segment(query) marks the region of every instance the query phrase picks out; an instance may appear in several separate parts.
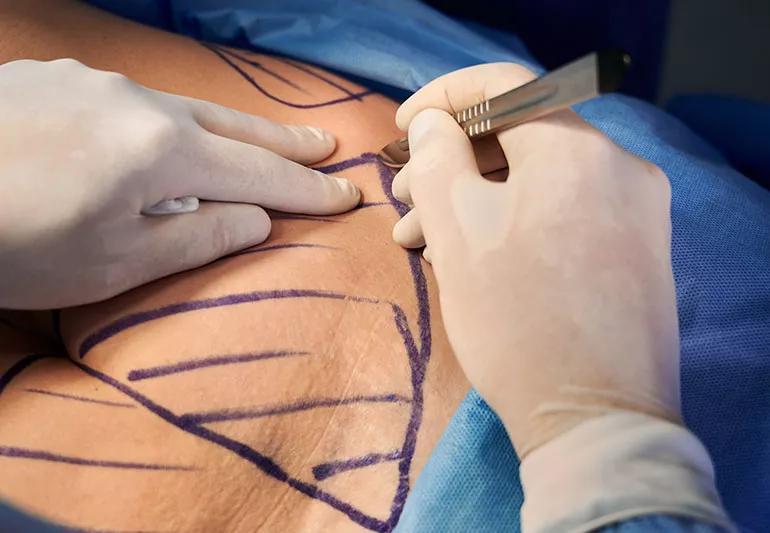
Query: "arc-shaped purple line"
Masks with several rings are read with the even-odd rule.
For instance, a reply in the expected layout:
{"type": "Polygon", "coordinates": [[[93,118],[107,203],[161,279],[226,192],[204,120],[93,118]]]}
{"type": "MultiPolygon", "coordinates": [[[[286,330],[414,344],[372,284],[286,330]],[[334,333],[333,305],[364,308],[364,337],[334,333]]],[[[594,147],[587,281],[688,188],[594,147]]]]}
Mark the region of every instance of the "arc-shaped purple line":
{"type": "MultiPolygon", "coordinates": [[[[413,392],[413,407],[407,428],[401,453],[403,458],[399,463],[399,484],[391,508],[391,513],[387,523],[390,530],[394,528],[403,509],[409,490],[409,476],[417,442],[417,433],[421,424],[423,411],[423,388],[426,370],[432,348],[432,340],[429,297],[426,278],[422,267],[420,251],[415,250],[407,251],[409,265],[413,280],[418,309],[417,323],[420,339],[420,348],[416,347],[405,315],[401,309],[394,306],[397,326],[408,346],[407,351],[410,355],[409,359],[413,392]]],[[[392,193],[392,181],[396,171],[381,162],[375,154],[365,154],[376,167],[383,192],[399,215],[403,216],[409,211],[409,207],[395,198],[392,193]]]]}
{"type": "Polygon", "coordinates": [[[23,357],[7,369],[0,377],[0,395],[2,393],[9,383],[25,369],[37,361],[55,356],[43,354],[32,354],[23,357]]]}
{"type": "MultiPolygon", "coordinates": [[[[268,55],[274,60],[285,64],[316,78],[341,91],[359,100],[361,99],[354,91],[337,82],[331,78],[315,71],[307,66],[295,60],[288,57],[262,51],[260,53],[268,55]]],[[[239,52],[234,51],[210,42],[208,46],[212,46],[223,52],[228,54],[233,57],[250,64],[257,62],[246,57],[239,52]]],[[[264,65],[258,64],[260,68],[273,75],[279,78],[282,78],[268,69],[264,65]]],[[[303,90],[298,86],[288,83],[294,87],[303,90]]],[[[256,53],[250,50],[247,50],[248,53],[256,53]]]]}
{"type": "MultiPolygon", "coordinates": [[[[310,68],[296,61],[286,57],[271,55],[271,59],[285,64],[312,76],[345,93],[359,100],[361,99],[357,94],[350,89],[330,78],[313,70],[310,68]]],[[[228,54],[233,57],[252,65],[256,66],[280,79],[282,78],[254,60],[249,59],[241,54],[214,44],[212,46],[223,52],[228,54]]],[[[300,90],[303,89],[289,82],[289,84],[300,90]]]]}
{"type": "Polygon", "coordinates": [[[229,408],[221,410],[184,414],[180,417],[183,423],[190,424],[202,424],[249,419],[253,419],[299,412],[321,408],[337,407],[362,403],[411,403],[410,399],[404,396],[396,394],[382,394],[380,395],[363,395],[344,398],[323,398],[307,400],[303,400],[288,404],[245,408],[229,408]]]}
{"type": "Polygon", "coordinates": [[[258,452],[249,446],[203,426],[192,424],[185,424],[179,416],[125,384],[83,363],[70,359],[72,363],[86,373],[125,394],[165,421],[188,433],[213,443],[228,450],[254,465],[267,475],[285,483],[306,495],[319,500],[342,512],[355,522],[373,531],[388,531],[389,527],[386,523],[362,512],[348,503],[343,501],[329,493],[320,489],[316,486],[292,477],[269,457],[258,452]]]}
{"type": "Polygon", "coordinates": [[[220,46],[209,44],[208,46],[217,50],[224,54],[248,64],[257,69],[301,92],[304,94],[311,95],[308,91],[294,82],[269,69],[257,61],[247,58],[226,48],[220,46]]]}
{"type": "Polygon", "coordinates": [[[354,209],[364,209],[372,207],[386,206],[390,206],[390,202],[364,202],[360,204],[354,209]]]}
{"type": "MultiPolygon", "coordinates": [[[[427,284],[418,252],[409,251],[408,259],[414,283],[418,307],[418,325],[420,337],[420,349],[416,346],[403,311],[396,304],[391,304],[396,318],[397,328],[402,335],[409,359],[413,392],[411,416],[406,429],[399,468],[399,482],[388,519],[383,521],[367,515],[351,505],[309,484],[291,478],[272,460],[241,443],[201,426],[182,427],[177,419],[175,425],[184,430],[229,449],[243,458],[250,461],[268,474],[309,496],[320,500],[344,513],[355,522],[374,531],[391,531],[395,526],[402,511],[409,489],[409,474],[416,445],[417,432],[421,423],[423,407],[423,387],[426,367],[431,351],[430,313],[427,284]]],[[[258,293],[249,293],[245,295],[233,295],[201,301],[173,304],[160,309],[129,315],[113,322],[86,338],[81,345],[79,351],[81,358],[95,345],[127,328],[142,322],[177,312],[185,312],[222,305],[232,305],[229,301],[233,298],[235,304],[253,300],[258,293]]],[[[319,170],[333,172],[365,164],[375,164],[383,191],[394,209],[403,216],[409,207],[393,198],[390,187],[394,172],[378,160],[375,154],[365,153],[358,157],[323,167],[319,170]]],[[[146,407],[173,424],[173,413],[142,396],[125,385],[77,361],[73,361],[77,366],[137,399],[141,397],[146,407]]],[[[356,300],[378,303],[375,299],[360,298],[356,300]]],[[[304,291],[318,294],[324,291],[304,291]]],[[[344,295],[330,296],[342,299],[344,295]]]]}
{"type": "Polygon", "coordinates": [[[44,395],[81,402],[97,404],[114,407],[123,408],[136,408],[134,404],[104,400],[57,392],[34,388],[26,388],[25,391],[27,392],[44,395]]]}
{"type": "Polygon", "coordinates": [[[373,94],[373,91],[363,91],[351,96],[343,97],[323,102],[308,104],[297,104],[272,95],[262,87],[246,72],[224,54],[215,48],[205,44],[202,45],[218,56],[239,74],[243,78],[262,94],[272,100],[287,106],[300,109],[307,109],[324,107],[356,100],[361,100],[362,97],[373,94]]]}
{"type": "Polygon", "coordinates": [[[86,337],[82,342],[78,350],[78,355],[82,359],[97,345],[125,330],[147,322],[168,316],[206,309],[256,302],[267,300],[294,298],[322,298],[375,304],[380,302],[375,299],[364,297],[351,296],[330,291],[306,289],[281,289],[269,291],[257,291],[246,293],[237,293],[213,298],[175,303],[158,308],[126,315],[109,323],[86,337]]]}
{"type": "Polygon", "coordinates": [[[376,154],[367,152],[353,158],[314,168],[316,170],[323,173],[331,174],[355,167],[363,165],[375,163],[377,159],[376,154]]]}
{"type": "Polygon", "coordinates": [[[359,469],[385,462],[400,460],[402,457],[400,449],[387,453],[371,453],[363,456],[341,460],[327,462],[316,465],[311,469],[316,480],[321,481],[340,473],[356,469],[359,469]]]}
{"type": "Polygon", "coordinates": [[[0,456],[12,458],[37,460],[83,466],[88,466],[108,468],[165,471],[187,471],[198,470],[195,467],[149,463],[117,461],[111,460],[99,460],[63,455],[47,451],[0,445],[0,456]]]}
{"type": "Polygon", "coordinates": [[[258,245],[257,247],[247,248],[229,255],[229,257],[232,257],[240,255],[257,253],[277,250],[282,249],[290,249],[313,248],[322,249],[337,250],[338,248],[332,246],[312,243],[289,243],[285,244],[280,244],[264,246],[258,245]]]}
{"type": "Polygon", "coordinates": [[[216,366],[229,365],[276,358],[309,355],[310,352],[302,351],[264,351],[252,353],[223,355],[180,361],[172,364],[131,370],[126,377],[130,381],[137,381],[156,378],[216,366]]]}
{"type": "Polygon", "coordinates": [[[326,223],[345,223],[344,221],[338,220],[332,218],[326,217],[318,217],[303,215],[284,213],[277,213],[269,215],[272,220],[299,220],[319,222],[326,223]]]}
{"type": "Polygon", "coordinates": [[[295,68],[319,79],[347,94],[359,100],[362,100],[356,93],[339,83],[324,75],[314,71],[310,68],[298,62],[291,59],[278,57],[274,57],[274,59],[295,68]]]}

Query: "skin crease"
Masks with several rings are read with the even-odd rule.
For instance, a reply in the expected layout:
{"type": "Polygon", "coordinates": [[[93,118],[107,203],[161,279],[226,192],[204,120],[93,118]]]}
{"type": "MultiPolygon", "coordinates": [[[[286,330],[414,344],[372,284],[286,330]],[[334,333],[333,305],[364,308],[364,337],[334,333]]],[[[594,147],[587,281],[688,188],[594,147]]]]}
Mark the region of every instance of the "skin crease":
{"type": "MultiPolygon", "coordinates": [[[[359,398],[349,405],[303,411],[294,414],[214,423],[207,427],[267,455],[298,480],[315,485],[363,513],[386,524],[398,482],[398,461],[389,461],[316,480],[311,467],[374,453],[387,455],[403,443],[410,406],[378,395],[410,396],[412,379],[408,357],[390,304],[316,298],[290,299],[224,306],[168,316],[131,327],[94,345],[81,360],[79,352],[88,336],[127,315],[159,309],[172,304],[275,289],[319,290],[398,304],[418,347],[422,345],[414,280],[407,255],[390,241],[391,228],[400,215],[389,205],[376,205],[320,221],[275,217],[266,250],[217,261],[198,270],[166,278],[101,303],[62,311],[57,317],[66,352],[38,331],[40,323],[50,327],[50,314],[4,313],[0,326],[0,376],[33,352],[63,356],[90,368],[91,374],[60,357],[31,361],[0,393],[0,446],[57,452],[61,456],[189,467],[193,470],[153,471],[124,468],[102,468],[0,456],[0,497],[23,509],[70,526],[105,530],[222,531],[363,531],[367,529],[344,512],[283,483],[231,451],[181,430],[94,374],[99,371],[177,414],[212,412],[234,407],[285,406],[308,400],[359,398]],[[130,381],[131,371],[220,356],[247,356],[281,350],[304,353],[211,366],[156,378],[130,381]],[[30,391],[40,390],[106,402],[134,404],[130,409],[30,391]],[[299,243],[316,247],[280,247],[299,243]]],[[[317,166],[348,160],[376,149],[401,134],[392,122],[397,105],[376,94],[331,106],[300,109],[278,103],[260,93],[212,51],[195,42],[122,20],[78,3],[52,0],[26,3],[0,0],[0,63],[20,58],[47,60],[70,56],[93,68],[117,71],[150,88],[207,100],[284,123],[315,125],[336,134],[337,152],[317,166]]],[[[436,286],[430,270],[423,263],[429,296],[431,351],[423,388],[423,411],[407,481],[413,483],[468,386],[451,353],[438,313],[436,286]]],[[[243,62],[238,63],[270,92],[294,103],[327,101],[346,95],[338,88],[275,59],[243,52],[246,57],[302,85],[304,93],[243,62]]],[[[388,203],[375,165],[365,162],[338,173],[361,188],[364,203],[388,203]]],[[[363,89],[311,66],[308,67],[354,93],[363,89]]]]}

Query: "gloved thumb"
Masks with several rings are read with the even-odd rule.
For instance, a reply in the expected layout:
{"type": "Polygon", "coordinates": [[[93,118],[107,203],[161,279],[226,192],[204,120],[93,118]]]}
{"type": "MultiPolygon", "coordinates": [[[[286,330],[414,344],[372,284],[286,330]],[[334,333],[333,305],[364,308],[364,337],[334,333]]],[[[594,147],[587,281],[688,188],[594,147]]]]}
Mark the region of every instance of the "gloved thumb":
{"type": "Polygon", "coordinates": [[[426,241],[430,244],[433,239],[438,238],[455,226],[452,204],[452,190],[461,181],[485,180],[479,172],[471,142],[458,124],[448,113],[435,109],[427,109],[417,114],[409,126],[410,161],[397,179],[406,181],[412,201],[420,213],[420,220],[426,241]]]}

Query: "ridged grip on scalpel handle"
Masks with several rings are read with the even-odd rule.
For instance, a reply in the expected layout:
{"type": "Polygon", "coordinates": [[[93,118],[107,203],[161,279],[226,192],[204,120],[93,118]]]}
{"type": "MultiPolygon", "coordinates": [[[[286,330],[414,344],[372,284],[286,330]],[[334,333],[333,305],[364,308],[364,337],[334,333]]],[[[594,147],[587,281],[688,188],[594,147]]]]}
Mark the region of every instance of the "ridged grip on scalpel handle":
{"type": "Polygon", "coordinates": [[[628,55],[618,51],[605,51],[585,56],[513,90],[455,113],[454,118],[471,139],[487,135],[551,113],[597,96],[601,93],[615,90],[620,82],[629,63],[628,55]]]}

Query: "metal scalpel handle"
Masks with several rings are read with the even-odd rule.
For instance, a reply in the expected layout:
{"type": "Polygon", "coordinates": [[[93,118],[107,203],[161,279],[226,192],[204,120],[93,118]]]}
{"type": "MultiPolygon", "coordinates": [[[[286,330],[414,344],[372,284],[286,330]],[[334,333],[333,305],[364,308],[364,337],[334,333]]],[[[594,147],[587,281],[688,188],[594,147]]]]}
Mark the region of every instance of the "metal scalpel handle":
{"type": "MultiPolygon", "coordinates": [[[[471,139],[482,137],[546,115],[553,112],[617,89],[630,62],[629,56],[621,51],[609,50],[587,55],[528,83],[495,97],[455,113],[454,118],[471,139]]],[[[409,159],[408,140],[404,137],[384,147],[379,156],[385,165],[401,168],[409,159]]]]}

